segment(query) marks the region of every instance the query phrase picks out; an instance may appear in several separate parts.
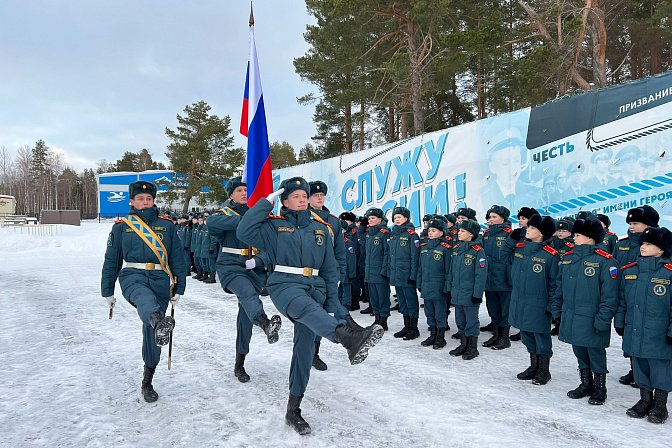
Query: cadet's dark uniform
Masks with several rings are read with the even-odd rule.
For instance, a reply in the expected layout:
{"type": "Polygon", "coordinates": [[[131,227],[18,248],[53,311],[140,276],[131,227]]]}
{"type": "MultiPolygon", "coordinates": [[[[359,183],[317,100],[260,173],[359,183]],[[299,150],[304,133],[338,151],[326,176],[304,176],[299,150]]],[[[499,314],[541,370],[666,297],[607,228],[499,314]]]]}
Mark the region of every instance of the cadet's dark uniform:
{"type": "Polygon", "coordinates": [[[434,329],[445,330],[447,328],[448,296],[450,291],[448,283],[448,278],[451,266],[452,246],[440,238],[429,239],[419,245],[420,252],[417,273],[417,285],[425,302],[424,309],[428,325],[434,329]]]}
{"type": "MultiPolygon", "coordinates": [[[[352,304],[353,290],[358,282],[358,261],[360,245],[357,239],[356,231],[353,224],[343,231],[342,237],[345,245],[346,265],[346,271],[339,289],[339,294],[342,305],[349,308],[352,304]]],[[[354,298],[358,301],[358,296],[354,298]]]]}
{"type": "Polygon", "coordinates": [[[561,258],[566,253],[572,251],[574,248],[574,242],[572,237],[562,239],[560,238],[554,237],[551,242],[550,245],[552,248],[558,251],[561,258]]]}
{"type": "MultiPolygon", "coordinates": [[[[143,323],[143,338],[142,353],[145,366],[152,368],[159,364],[161,348],[156,345],[154,329],[151,324],[151,313],[158,312],[164,315],[170,299],[170,280],[168,275],[162,271],[156,255],[145,243],[127,224],[121,221],[116,221],[109,236],[102,273],[101,287],[102,297],[114,296],[115,283],[118,277],[124,298],[135,307],[143,323]],[[148,270],[136,267],[124,267],[123,262],[144,264],[153,263],[159,270],[148,270]]],[[[182,245],[177,234],[175,226],[168,218],[160,218],[156,206],[140,210],[131,208],[129,214],[135,215],[147,224],[161,240],[167,252],[169,268],[176,279],[175,294],[183,295],[186,285],[186,268],[182,245]]]]}
{"type": "Polygon", "coordinates": [[[613,251],[613,255],[619,263],[622,266],[636,262],[640,254],[640,242],[639,240],[642,232],[635,233],[630,231],[628,231],[626,236],[619,239],[618,240],[613,251]]]}
{"type": "Polygon", "coordinates": [[[606,231],[605,237],[603,241],[603,244],[607,247],[606,251],[611,254],[614,255],[614,253],[616,246],[618,238],[616,234],[612,232],[608,231],[606,231]]]}
{"type": "Polygon", "coordinates": [[[469,338],[477,338],[479,334],[479,326],[478,313],[487,278],[487,260],[482,248],[473,242],[460,242],[453,247],[451,266],[447,281],[447,288],[451,295],[452,304],[455,308],[455,318],[459,333],[469,338]],[[480,302],[473,300],[480,298],[480,302]]]}
{"type": "Polygon", "coordinates": [[[374,226],[369,226],[362,245],[362,255],[364,259],[365,269],[365,281],[368,285],[368,293],[371,305],[375,316],[386,318],[390,316],[390,288],[389,279],[386,277],[388,273],[387,265],[388,259],[387,255],[388,247],[389,230],[385,225],[385,220],[381,224],[374,226]]]}
{"type": "Polygon", "coordinates": [[[395,225],[390,233],[389,239],[387,273],[389,279],[390,285],[395,286],[400,309],[402,315],[410,318],[417,319],[419,314],[419,307],[415,283],[418,265],[419,245],[420,244],[418,236],[415,232],[413,224],[408,221],[400,226],[395,225]]]}
{"type": "Polygon", "coordinates": [[[482,242],[488,265],[488,272],[485,289],[486,305],[493,324],[493,338],[483,345],[497,348],[505,348],[510,346],[509,337],[509,307],[511,296],[512,283],[511,274],[511,262],[500,259],[500,249],[512,231],[509,222],[491,225],[483,233],[482,242]]]}

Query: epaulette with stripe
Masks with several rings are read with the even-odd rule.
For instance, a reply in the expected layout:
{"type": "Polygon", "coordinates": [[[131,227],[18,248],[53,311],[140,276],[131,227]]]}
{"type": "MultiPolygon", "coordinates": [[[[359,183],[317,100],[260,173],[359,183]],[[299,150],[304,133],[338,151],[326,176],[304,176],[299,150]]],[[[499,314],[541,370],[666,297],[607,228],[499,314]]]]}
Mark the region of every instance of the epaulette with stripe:
{"type": "Polygon", "coordinates": [[[568,255],[573,254],[573,250],[571,251],[569,251],[564,254],[564,256],[568,255]]]}
{"type": "Polygon", "coordinates": [[[117,220],[114,222],[115,224],[120,223],[124,222],[122,221],[124,220],[121,219],[117,220]]]}
{"type": "Polygon", "coordinates": [[[520,242],[516,244],[515,247],[519,247],[518,248],[526,246],[525,245],[525,243],[524,242],[520,242]]]}
{"type": "Polygon", "coordinates": [[[286,220],[286,218],[278,215],[273,215],[269,213],[268,219],[269,218],[281,219],[286,220]]]}
{"type": "Polygon", "coordinates": [[[315,214],[313,213],[311,213],[311,219],[312,219],[325,225],[329,227],[331,227],[330,224],[329,224],[321,218],[315,214]]]}
{"type": "Polygon", "coordinates": [[[633,266],[637,265],[637,262],[632,262],[634,263],[631,263],[621,267],[620,269],[622,270],[633,266]]]}
{"type": "Polygon", "coordinates": [[[510,228],[506,227],[502,229],[504,230],[504,231],[508,233],[511,233],[513,230],[510,228]]]}
{"type": "Polygon", "coordinates": [[[472,248],[478,252],[479,252],[483,249],[479,246],[474,244],[474,245],[471,246],[472,248]]]}
{"type": "Polygon", "coordinates": [[[606,231],[606,234],[610,235],[617,236],[615,233],[608,231],[606,231]]]}
{"type": "Polygon", "coordinates": [[[484,230],[483,233],[484,234],[490,231],[489,227],[488,229],[484,230]]]}
{"type": "Polygon", "coordinates": [[[426,242],[424,243],[419,244],[419,246],[424,246],[428,244],[426,242]]]}
{"type": "Polygon", "coordinates": [[[664,267],[671,271],[672,271],[672,264],[667,263],[663,265],[665,266],[664,267]]]}
{"type": "Polygon", "coordinates": [[[628,237],[630,236],[625,235],[627,236],[622,237],[617,240],[617,242],[623,241],[630,238],[628,237]]]}
{"type": "Polygon", "coordinates": [[[439,244],[445,247],[450,249],[451,248],[453,247],[445,242],[442,242],[439,244]]]}
{"type": "Polygon", "coordinates": [[[574,244],[570,242],[565,242],[565,246],[566,245],[571,248],[574,248],[574,244]]]}
{"type": "Polygon", "coordinates": [[[331,215],[334,219],[335,218],[340,221],[340,219],[336,216],[330,213],[330,217],[331,215]]]}
{"type": "Polygon", "coordinates": [[[344,240],[345,242],[349,242],[349,239],[348,238],[344,236],[344,240]]]}
{"type": "Polygon", "coordinates": [[[158,216],[158,218],[170,221],[171,223],[172,221],[170,218],[158,216]]]}
{"type": "Polygon", "coordinates": [[[416,232],[412,229],[407,229],[408,233],[412,235],[416,234],[414,233],[416,232]]]}
{"type": "Polygon", "coordinates": [[[454,234],[452,235],[456,235],[458,232],[458,231],[454,229],[450,229],[450,232],[454,234]]]}
{"type": "Polygon", "coordinates": [[[380,231],[380,232],[385,233],[389,232],[387,231],[389,230],[385,228],[381,228],[380,231]]]}
{"type": "Polygon", "coordinates": [[[551,247],[547,245],[546,245],[542,248],[552,255],[557,255],[559,252],[551,247]]]}
{"type": "Polygon", "coordinates": [[[597,249],[596,251],[595,249],[595,253],[604,257],[608,259],[613,257],[614,256],[605,251],[601,249],[597,249]]]}

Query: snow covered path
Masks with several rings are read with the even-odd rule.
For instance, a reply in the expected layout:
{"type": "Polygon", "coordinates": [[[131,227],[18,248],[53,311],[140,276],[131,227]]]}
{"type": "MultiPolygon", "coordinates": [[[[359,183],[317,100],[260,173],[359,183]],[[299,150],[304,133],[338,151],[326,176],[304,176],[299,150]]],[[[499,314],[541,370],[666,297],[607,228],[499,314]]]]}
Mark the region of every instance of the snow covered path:
{"type": "MultiPolygon", "coordinates": [[[[209,285],[188,278],[186,295],[177,307],[172,370],[168,372],[166,348],[153,383],[160,396],[158,403],[146,404],[139,393],[142,372],[140,320],[117,286],[115,316],[109,321],[105,300],[100,296],[100,274],[110,223],[84,222],[81,227],[63,226],[63,232],[55,236],[32,236],[7,227],[0,232],[0,446],[15,447],[184,446],[188,447],[235,446],[385,447],[538,446],[670,447],[672,438],[672,421],[660,426],[627,417],[624,412],[640,398],[636,389],[618,384],[618,378],[630,368],[620,351],[620,339],[614,332],[609,353],[608,398],[605,406],[590,406],[586,400],[570,400],[565,393],[578,385],[578,373],[571,347],[554,339],[554,356],[551,361],[552,380],[546,387],[516,380],[515,375],[526,367],[529,359],[520,341],[502,352],[479,347],[481,355],[471,362],[447,355],[457,342],[450,338],[448,347],[439,351],[420,347],[420,341],[401,341],[391,336],[403,326],[400,313],[390,317],[390,330],[362,365],[350,366],[344,349],[324,340],[320,356],[329,366],[327,373],[314,371],[301,410],[314,431],[308,436],[299,436],[284,424],[293,325],[284,317],[279,342],[270,346],[256,326],[246,367],[252,381],[241,385],[233,375],[237,303],[234,296],[224,294],[219,284],[209,285]]],[[[352,314],[363,326],[373,319],[356,312],[352,314]]],[[[263,298],[267,315],[276,312],[269,298],[263,298]]],[[[484,305],[481,310],[482,321],[489,321],[484,305]]],[[[427,336],[426,325],[421,321],[422,340],[427,336]]]]}

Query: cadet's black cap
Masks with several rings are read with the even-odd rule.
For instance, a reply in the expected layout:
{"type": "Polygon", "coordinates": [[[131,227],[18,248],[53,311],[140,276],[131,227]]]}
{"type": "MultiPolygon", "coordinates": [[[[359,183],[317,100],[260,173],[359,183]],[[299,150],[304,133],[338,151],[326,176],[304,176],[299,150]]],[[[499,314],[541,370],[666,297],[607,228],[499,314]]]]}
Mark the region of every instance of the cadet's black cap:
{"type": "Polygon", "coordinates": [[[464,221],[459,224],[459,229],[462,229],[471,233],[476,237],[480,234],[481,228],[480,224],[477,221],[469,219],[469,220],[464,221]]]}
{"type": "Polygon", "coordinates": [[[504,221],[507,221],[510,215],[510,210],[504,206],[498,205],[493,205],[486,213],[486,220],[489,219],[491,213],[494,213],[498,215],[504,219],[504,221]]]}
{"type": "Polygon", "coordinates": [[[434,215],[432,214],[427,214],[423,216],[423,222],[426,221],[430,221],[434,215]]]}
{"type": "Polygon", "coordinates": [[[543,236],[544,240],[548,240],[552,237],[556,230],[556,224],[552,217],[545,216],[543,217],[537,214],[531,217],[528,222],[528,227],[533,227],[539,230],[543,236]]]}
{"type": "Polygon", "coordinates": [[[448,222],[447,218],[444,216],[439,214],[435,214],[434,216],[433,214],[433,219],[438,219],[442,220],[446,225],[448,222]]]}
{"type": "Polygon", "coordinates": [[[450,213],[443,215],[446,219],[449,222],[453,224],[457,223],[456,222],[456,217],[454,214],[450,213]]]}
{"type": "Polygon", "coordinates": [[[668,258],[672,257],[672,233],[666,227],[648,227],[642,234],[639,239],[640,245],[645,242],[654,245],[663,251],[664,258],[668,258]]]}
{"type": "Polygon", "coordinates": [[[577,215],[576,220],[582,219],[584,220],[589,217],[594,217],[596,216],[592,213],[588,211],[580,211],[577,215]]]}
{"type": "Polygon", "coordinates": [[[597,214],[596,217],[604,224],[607,229],[609,228],[611,223],[610,219],[607,215],[603,214],[597,214]]]}
{"type": "Polygon", "coordinates": [[[349,212],[342,212],[339,217],[340,220],[347,220],[353,222],[355,222],[357,218],[356,217],[354,214],[354,213],[347,211],[349,212]]]}
{"type": "Polygon", "coordinates": [[[643,206],[635,208],[629,210],[626,220],[626,223],[630,224],[632,222],[639,222],[645,224],[650,227],[658,227],[659,219],[659,215],[657,211],[652,207],[648,205],[643,205],[643,206]]]}
{"type": "Polygon", "coordinates": [[[573,234],[580,234],[592,239],[597,243],[601,243],[604,239],[606,232],[603,227],[600,221],[596,218],[591,216],[583,220],[576,220],[573,226],[573,234]]]}
{"type": "Polygon", "coordinates": [[[297,190],[301,190],[305,191],[307,195],[310,195],[310,187],[307,181],[301,177],[295,177],[287,179],[281,181],[280,188],[284,188],[284,190],[280,197],[281,201],[286,200],[290,194],[297,190]]]}
{"type": "Polygon", "coordinates": [[[475,220],[476,218],[476,212],[475,210],[468,207],[464,207],[457,210],[456,215],[457,217],[462,216],[466,217],[469,220],[475,220]]]}
{"type": "Polygon", "coordinates": [[[410,219],[411,214],[409,209],[405,207],[394,207],[392,214],[393,219],[395,217],[393,216],[398,214],[403,216],[407,219],[410,219]]]}
{"type": "Polygon", "coordinates": [[[573,226],[573,222],[563,218],[564,219],[559,220],[557,224],[557,230],[566,230],[570,232],[572,232],[573,226]]]}
{"type": "Polygon", "coordinates": [[[231,179],[227,182],[225,186],[225,190],[228,196],[230,197],[233,192],[240,186],[246,186],[246,183],[242,182],[242,178],[243,177],[239,176],[231,179]]]}
{"type": "Polygon", "coordinates": [[[428,228],[433,228],[437,229],[441,231],[445,234],[446,232],[446,224],[443,220],[436,218],[438,217],[434,217],[430,219],[428,224],[428,228]]]}
{"type": "Polygon", "coordinates": [[[147,181],[138,181],[132,182],[129,186],[129,196],[132,200],[138,194],[144,193],[148,193],[154,198],[156,198],[157,191],[157,187],[155,183],[147,181]]]}
{"type": "Polygon", "coordinates": [[[529,219],[534,215],[539,213],[536,209],[529,207],[522,207],[518,210],[517,215],[518,218],[523,217],[529,219]]]}
{"type": "Polygon", "coordinates": [[[382,210],[383,209],[375,208],[370,208],[372,209],[367,210],[366,215],[368,217],[372,216],[377,217],[382,219],[384,218],[384,214],[382,210]]]}
{"type": "Polygon", "coordinates": [[[326,196],[328,189],[326,183],[323,182],[318,180],[319,181],[313,181],[309,182],[310,190],[309,196],[313,196],[311,195],[319,193],[324,193],[326,196]]]}

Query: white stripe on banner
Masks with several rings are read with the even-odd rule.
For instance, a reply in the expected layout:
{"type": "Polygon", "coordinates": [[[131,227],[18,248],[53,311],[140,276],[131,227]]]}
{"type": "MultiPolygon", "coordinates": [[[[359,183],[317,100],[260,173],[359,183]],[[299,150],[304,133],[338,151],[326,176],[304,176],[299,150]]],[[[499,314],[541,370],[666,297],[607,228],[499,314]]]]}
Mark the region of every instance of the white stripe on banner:
{"type": "Polygon", "coordinates": [[[259,102],[262,95],[262,91],[259,67],[254,36],[254,27],[250,27],[250,43],[249,66],[250,73],[249,78],[248,107],[248,130],[251,125],[257,111],[259,102]]]}

